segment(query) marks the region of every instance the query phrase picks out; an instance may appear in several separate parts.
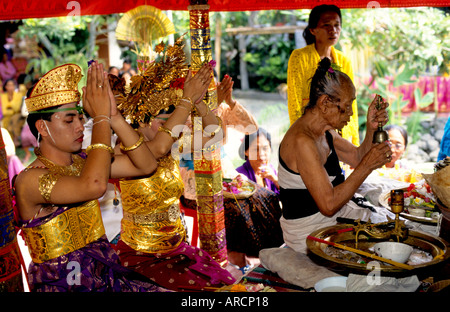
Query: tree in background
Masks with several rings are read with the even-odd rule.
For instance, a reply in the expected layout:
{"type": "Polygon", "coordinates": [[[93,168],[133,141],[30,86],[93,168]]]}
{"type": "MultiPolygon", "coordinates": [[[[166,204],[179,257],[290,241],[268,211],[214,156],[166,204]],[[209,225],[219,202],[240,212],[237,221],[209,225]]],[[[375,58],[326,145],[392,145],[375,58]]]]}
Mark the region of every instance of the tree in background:
{"type": "MultiPolygon", "coordinates": [[[[389,94],[388,85],[392,81],[396,86],[412,82],[422,75],[450,73],[450,37],[448,33],[450,26],[450,15],[443,10],[432,8],[417,8],[403,9],[391,8],[389,9],[343,9],[343,31],[337,47],[347,53],[356,51],[357,59],[360,51],[367,49],[371,51],[368,70],[369,78],[368,85],[376,81],[377,91],[361,85],[358,90],[361,97],[361,114],[365,114],[365,99],[369,98],[370,93],[379,93],[387,98],[397,98],[396,113],[404,104],[397,95],[389,94]]],[[[97,36],[113,28],[121,14],[106,16],[94,16],[68,17],[24,20],[20,30],[22,36],[36,36],[43,47],[41,57],[31,63],[44,73],[56,65],[72,61],[85,68],[87,60],[95,58],[97,36]]],[[[276,92],[278,86],[286,82],[287,64],[291,53],[296,48],[294,34],[275,34],[273,35],[251,35],[246,38],[247,52],[243,58],[247,62],[251,88],[269,92],[276,92]]],[[[225,29],[243,26],[252,26],[259,27],[281,25],[295,25],[300,21],[307,21],[310,10],[296,10],[284,11],[275,10],[271,11],[236,12],[215,12],[211,20],[211,39],[214,46],[216,35],[216,16],[220,16],[222,28],[221,52],[221,77],[226,73],[235,79],[235,87],[239,88],[239,51],[236,37],[226,33],[225,29]]],[[[189,27],[189,16],[187,11],[172,11],[172,17],[177,31],[175,39],[185,33],[189,27]]],[[[188,32],[185,40],[190,40],[188,32]]]]}
{"type": "MultiPolygon", "coordinates": [[[[389,9],[373,9],[343,10],[343,19],[345,23],[339,44],[344,52],[349,53],[355,52],[357,64],[362,51],[369,51],[368,64],[365,70],[360,68],[356,75],[365,78],[358,86],[358,96],[359,114],[364,115],[375,92],[388,99],[391,105],[390,114],[390,123],[406,124],[409,133],[417,133],[420,129],[418,125],[424,114],[418,111],[411,114],[410,118],[406,119],[403,117],[402,110],[407,103],[400,92],[394,92],[395,88],[415,82],[422,76],[448,75],[450,59],[450,36],[448,32],[450,28],[450,15],[442,10],[434,8],[416,8],[410,9],[393,8],[389,9]]],[[[427,106],[434,101],[434,94],[430,92],[424,95],[417,88],[414,93],[416,103],[420,109],[427,106]]],[[[361,119],[360,129],[365,130],[365,120],[361,119]]]]}
{"type": "MultiPolygon", "coordinates": [[[[64,17],[37,19],[24,19],[22,24],[19,28],[19,37],[25,37],[34,38],[38,41],[39,57],[29,60],[27,70],[35,75],[42,75],[57,66],[67,63],[74,63],[78,65],[85,71],[87,70],[87,61],[96,58],[96,53],[98,49],[97,42],[97,37],[110,31],[108,25],[114,25],[117,20],[117,15],[111,15],[109,16],[86,16],[64,17]]],[[[86,77],[83,77],[80,85],[84,84],[86,77]]]]}

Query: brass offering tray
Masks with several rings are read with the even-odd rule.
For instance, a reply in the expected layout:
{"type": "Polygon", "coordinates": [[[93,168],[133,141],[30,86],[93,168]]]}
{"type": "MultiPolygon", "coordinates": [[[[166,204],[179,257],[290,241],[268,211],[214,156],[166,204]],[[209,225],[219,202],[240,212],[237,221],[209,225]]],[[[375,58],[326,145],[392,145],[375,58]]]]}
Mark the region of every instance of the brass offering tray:
{"type": "MultiPolygon", "coordinates": [[[[425,233],[410,230],[405,238],[401,242],[412,246],[431,255],[433,259],[428,262],[416,265],[412,265],[410,269],[398,267],[379,261],[379,268],[382,272],[395,275],[398,274],[415,274],[425,269],[428,269],[441,263],[448,259],[450,255],[448,244],[445,240],[425,233]]],[[[398,241],[393,237],[390,239],[378,239],[370,236],[364,233],[359,234],[356,241],[355,232],[347,230],[355,226],[352,224],[339,224],[337,225],[328,227],[317,230],[309,235],[313,237],[357,249],[367,253],[375,254],[370,248],[375,244],[382,241],[398,241]]],[[[330,255],[329,250],[329,244],[322,243],[311,239],[307,239],[307,246],[314,259],[313,259],[335,271],[354,271],[359,273],[368,274],[374,269],[366,264],[374,259],[363,259],[364,263],[359,263],[351,259],[344,259],[330,255]]]]}

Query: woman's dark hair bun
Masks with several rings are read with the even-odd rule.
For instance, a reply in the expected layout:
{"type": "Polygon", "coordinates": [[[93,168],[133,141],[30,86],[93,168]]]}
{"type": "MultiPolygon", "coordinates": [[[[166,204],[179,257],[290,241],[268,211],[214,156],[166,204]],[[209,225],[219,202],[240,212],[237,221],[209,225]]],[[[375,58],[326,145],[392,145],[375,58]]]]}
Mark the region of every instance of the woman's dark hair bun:
{"type": "Polygon", "coordinates": [[[331,61],[328,57],[324,57],[319,63],[318,69],[319,71],[324,73],[328,72],[328,71],[331,66],[331,61]]]}
{"type": "Polygon", "coordinates": [[[315,106],[320,96],[325,95],[339,102],[340,91],[341,85],[346,81],[354,86],[352,81],[348,75],[342,72],[338,68],[340,67],[335,64],[332,66],[331,60],[326,57],[319,62],[318,67],[314,75],[311,79],[310,95],[309,102],[305,107],[304,110],[312,108],[315,106]]]}

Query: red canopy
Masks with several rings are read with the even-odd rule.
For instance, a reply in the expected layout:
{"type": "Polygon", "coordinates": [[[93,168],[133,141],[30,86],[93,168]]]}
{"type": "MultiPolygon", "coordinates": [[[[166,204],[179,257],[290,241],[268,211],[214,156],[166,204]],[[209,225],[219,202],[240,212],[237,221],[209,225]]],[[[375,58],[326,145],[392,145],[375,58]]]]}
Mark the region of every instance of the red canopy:
{"type": "MultiPolygon", "coordinates": [[[[24,0],[20,1],[4,0],[0,0],[0,20],[12,20],[30,18],[40,18],[72,15],[104,15],[125,12],[143,4],[151,5],[163,10],[186,10],[189,4],[189,0],[88,0],[79,0],[75,1],[65,0],[24,0]]],[[[319,4],[334,4],[341,8],[363,8],[386,7],[417,7],[421,6],[440,7],[450,6],[448,0],[432,0],[428,1],[422,0],[417,1],[407,0],[380,0],[376,1],[362,0],[342,0],[334,1],[312,0],[209,0],[210,11],[245,11],[270,10],[310,9],[319,4]]]]}

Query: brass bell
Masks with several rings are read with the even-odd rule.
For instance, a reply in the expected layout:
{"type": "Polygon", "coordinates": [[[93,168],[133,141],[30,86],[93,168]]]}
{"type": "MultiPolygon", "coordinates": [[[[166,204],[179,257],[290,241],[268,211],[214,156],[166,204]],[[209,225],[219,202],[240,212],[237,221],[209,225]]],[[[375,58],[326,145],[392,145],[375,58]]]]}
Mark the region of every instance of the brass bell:
{"type": "MultiPolygon", "coordinates": [[[[387,131],[383,130],[383,128],[381,122],[379,122],[378,127],[373,136],[373,143],[381,143],[386,141],[390,139],[389,138],[387,131]]],[[[382,99],[380,95],[377,95],[377,100],[376,109],[379,110],[381,109],[381,101],[382,99]]]]}
{"type": "Polygon", "coordinates": [[[390,139],[389,138],[387,131],[383,130],[381,123],[379,123],[378,128],[375,132],[373,138],[373,143],[381,143],[386,141],[390,139]]]}

